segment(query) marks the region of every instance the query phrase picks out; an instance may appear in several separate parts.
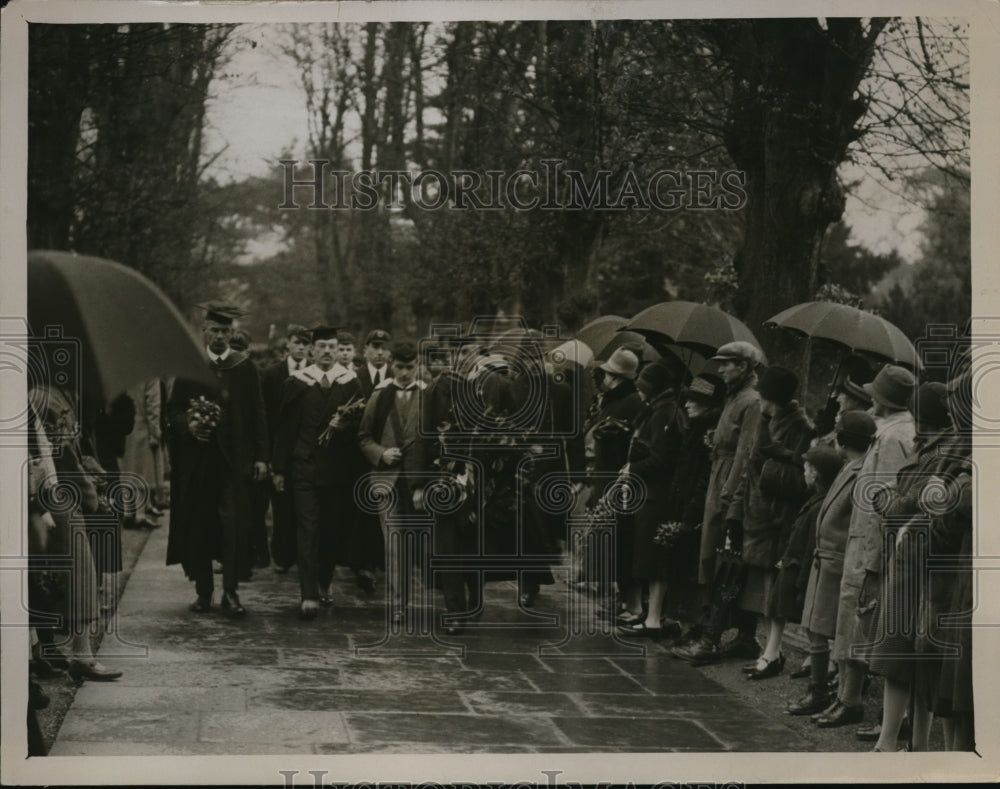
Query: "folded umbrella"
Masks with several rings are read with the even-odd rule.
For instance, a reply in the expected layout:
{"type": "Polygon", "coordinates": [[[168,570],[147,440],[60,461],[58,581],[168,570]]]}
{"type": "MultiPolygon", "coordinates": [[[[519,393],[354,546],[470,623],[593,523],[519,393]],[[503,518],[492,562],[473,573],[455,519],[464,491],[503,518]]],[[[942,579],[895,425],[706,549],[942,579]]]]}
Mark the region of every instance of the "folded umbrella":
{"type": "Polygon", "coordinates": [[[97,403],[106,404],[125,389],[152,378],[175,376],[217,387],[217,380],[208,365],[200,343],[180,312],[157,286],[133,269],[111,261],[59,251],[31,251],[28,256],[27,302],[29,323],[46,360],[47,369],[59,363],[73,345],[79,348],[80,358],[63,365],[65,375],[53,370],[52,380],[29,382],[76,386],[97,403]],[[54,347],[58,338],[62,351],[46,355],[46,347],[54,347]],[[69,369],[79,369],[80,380],[73,383],[69,369]]]}

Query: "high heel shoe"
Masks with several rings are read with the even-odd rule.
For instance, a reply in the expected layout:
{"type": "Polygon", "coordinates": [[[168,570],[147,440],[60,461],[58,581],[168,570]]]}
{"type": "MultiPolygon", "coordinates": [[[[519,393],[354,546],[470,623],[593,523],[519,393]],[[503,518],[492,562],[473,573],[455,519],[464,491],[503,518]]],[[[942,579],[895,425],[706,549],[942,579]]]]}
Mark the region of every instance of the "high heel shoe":
{"type": "Polygon", "coordinates": [[[784,655],[779,653],[779,655],[776,659],[769,661],[765,661],[765,666],[761,669],[756,668],[748,674],[748,679],[753,680],[761,680],[774,677],[781,673],[785,664],[785,659],[784,655]]]}

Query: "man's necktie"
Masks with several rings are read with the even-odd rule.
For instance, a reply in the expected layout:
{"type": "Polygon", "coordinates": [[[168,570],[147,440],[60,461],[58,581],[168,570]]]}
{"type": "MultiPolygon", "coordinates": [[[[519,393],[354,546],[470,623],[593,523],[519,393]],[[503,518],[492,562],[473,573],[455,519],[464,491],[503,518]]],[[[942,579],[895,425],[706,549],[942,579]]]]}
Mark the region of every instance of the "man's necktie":
{"type": "Polygon", "coordinates": [[[323,389],[326,390],[330,389],[332,384],[330,380],[328,379],[326,375],[322,375],[320,379],[320,384],[323,389]]]}
{"type": "Polygon", "coordinates": [[[373,381],[373,386],[377,386],[381,383],[382,377],[382,372],[381,368],[377,368],[375,374],[373,381]]]}

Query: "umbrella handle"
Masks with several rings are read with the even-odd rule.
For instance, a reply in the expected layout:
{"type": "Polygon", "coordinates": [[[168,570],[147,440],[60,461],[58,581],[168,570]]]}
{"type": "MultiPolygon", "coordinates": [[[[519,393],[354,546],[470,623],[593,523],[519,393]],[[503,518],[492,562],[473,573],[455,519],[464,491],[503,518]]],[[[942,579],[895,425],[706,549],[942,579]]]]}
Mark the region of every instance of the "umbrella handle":
{"type": "Polygon", "coordinates": [[[838,359],[838,366],[835,372],[833,379],[830,384],[830,389],[828,393],[828,401],[834,396],[836,384],[839,378],[840,371],[843,367],[844,359],[844,353],[841,353],[838,359]]]}

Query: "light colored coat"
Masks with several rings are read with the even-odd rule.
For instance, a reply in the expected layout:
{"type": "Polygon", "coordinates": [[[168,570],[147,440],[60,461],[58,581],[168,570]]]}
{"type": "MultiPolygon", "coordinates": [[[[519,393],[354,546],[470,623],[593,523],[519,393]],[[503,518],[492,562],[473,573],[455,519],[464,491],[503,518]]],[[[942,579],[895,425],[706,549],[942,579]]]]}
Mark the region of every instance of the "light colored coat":
{"type": "Polygon", "coordinates": [[[699,583],[706,584],[712,581],[716,551],[724,546],[726,520],[743,520],[743,496],[742,481],[752,445],[756,435],[760,404],[760,398],[751,378],[741,389],[728,397],[713,435],[712,463],[704,511],[699,560],[699,583]]]}
{"type": "MultiPolygon", "coordinates": [[[[868,642],[870,635],[858,620],[858,614],[870,613],[871,604],[865,604],[865,610],[859,612],[859,603],[867,574],[872,576],[869,591],[877,597],[882,555],[882,516],[872,504],[858,506],[857,500],[852,512],[845,551],[836,637],[832,658],[860,657],[848,655],[851,645],[868,642]]],[[[856,483],[866,489],[879,484],[894,484],[897,472],[914,452],[915,429],[912,415],[907,411],[899,411],[882,418],[876,417],[876,437],[866,455],[856,483]]],[[[854,499],[866,501],[870,498],[861,491],[854,499]]]]}
{"type": "Polygon", "coordinates": [[[853,487],[863,463],[863,457],[845,464],[829,488],[818,513],[816,523],[816,545],[804,602],[801,624],[812,632],[831,638],[835,635],[845,550],[853,503],[853,487]]]}

